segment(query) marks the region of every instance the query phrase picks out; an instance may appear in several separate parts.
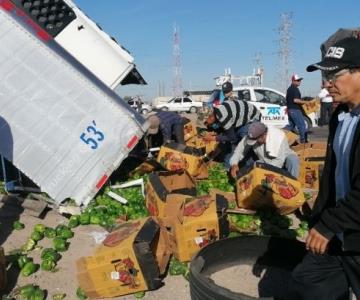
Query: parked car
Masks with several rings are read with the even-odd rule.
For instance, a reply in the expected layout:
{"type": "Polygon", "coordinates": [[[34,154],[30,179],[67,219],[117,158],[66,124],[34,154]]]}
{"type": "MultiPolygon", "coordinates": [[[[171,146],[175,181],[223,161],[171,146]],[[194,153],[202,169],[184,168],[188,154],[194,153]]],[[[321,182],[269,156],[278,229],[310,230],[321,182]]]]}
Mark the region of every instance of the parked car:
{"type": "Polygon", "coordinates": [[[140,113],[145,115],[151,111],[152,111],[152,107],[149,105],[141,101],[141,99],[137,97],[136,97],[129,99],[127,102],[131,107],[140,113]]]}
{"type": "Polygon", "coordinates": [[[186,112],[196,113],[199,109],[203,107],[203,102],[199,101],[194,101],[191,99],[187,97],[175,97],[166,102],[161,102],[156,105],[157,110],[158,109],[167,111],[167,110],[171,111],[186,112]]]}
{"type": "MultiPolygon", "coordinates": [[[[242,86],[240,87],[235,87],[234,90],[235,95],[241,100],[249,101],[257,107],[260,111],[262,115],[262,122],[266,124],[273,125],[279,127],[285,127],[288,123],[288,118],[285,94],[281,93],[281,92],[271,88],[258,86],[242,86]]],[[[304,114],[306,123],[308,129],[312,128],[317,126],[317,118],[316,113],[304,114]]]]}

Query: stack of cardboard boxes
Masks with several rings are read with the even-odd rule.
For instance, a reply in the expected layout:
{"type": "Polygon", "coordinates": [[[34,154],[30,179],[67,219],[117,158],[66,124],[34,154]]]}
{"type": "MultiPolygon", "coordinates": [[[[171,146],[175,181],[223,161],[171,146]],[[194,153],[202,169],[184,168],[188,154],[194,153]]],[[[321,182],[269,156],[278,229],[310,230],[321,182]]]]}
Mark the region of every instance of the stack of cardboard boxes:
{"type": "Polygon", "coordinates": [[[91,257],[84,257],[78,260],[77,264],[79,284],[90,299],[119,296],[138,292],[156,289],[162,285],[162,279],[167,267],[171,253],[180,261],[187,261],[203,247],[214,241],[229,236],[229,225],[226,214],[227,200],[220,194],[215,193],[197,198],[194,179],[185,171],[164,171],[150,174],[146,189],[146,205],[149,211],[153,216],[143,219],[123,223],[110,233],[91,257]]]}
{"type": "Polygon", "coordinates": [[[214,193],[215,194],[198,197],[196,195],[195,183],[189,174],[184,170],[179,172],[162,172],[154,173],[150,175],[146,190],[146,204],[150,213],[161,218],[163,225],[167,228],[170,244],[170,250],[179,261],[189,261],[194,254],[204,246],[213,241],[223,237],[227,236],[229,228],[226,215],[227,201],[222,195],[214,193]]]}

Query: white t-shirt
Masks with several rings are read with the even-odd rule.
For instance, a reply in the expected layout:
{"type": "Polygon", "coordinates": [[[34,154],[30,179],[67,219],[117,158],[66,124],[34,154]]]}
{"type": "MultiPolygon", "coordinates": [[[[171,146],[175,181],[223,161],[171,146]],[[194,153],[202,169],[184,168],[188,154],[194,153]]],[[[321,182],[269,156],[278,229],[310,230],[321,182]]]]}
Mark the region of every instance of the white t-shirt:
{"type": "Polygon", "coordinates": [[[321,102],[325,103],[329,103],[333,102],[333,100],[331,96],[329,94],[328,90],[325,88],[323,88],[318,95],[319,99],[320,97],[321,102]]]}

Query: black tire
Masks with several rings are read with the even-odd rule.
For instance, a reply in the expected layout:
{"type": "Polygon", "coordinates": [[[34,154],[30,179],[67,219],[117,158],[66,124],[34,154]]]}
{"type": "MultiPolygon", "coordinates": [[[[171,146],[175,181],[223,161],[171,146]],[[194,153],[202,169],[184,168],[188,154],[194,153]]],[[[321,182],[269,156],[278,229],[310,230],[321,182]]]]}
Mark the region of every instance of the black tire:
{"type": "Polygon", "coordinates": [[[191,112],[189,113],[197,113],[197,108],[195,107],[190,107],[189,111],[191,112]]]}
{"type": "MultiPolygon", "coordinates": [[[[244,264],[254,266],[254,271],[264,266],[272,267],[276,268],[282,272],[283,278],[288,279],[291,271],[302,259],[306,253],[305,244],[295,240],[261,236],[242,236],[218,241],[210,244],[201,250],[192,260],[190,266],[190,292],[192,300],[205,300],[209,299],[224,300],[237,300],[241,299],[245,300],[256,299],[273,299],[271,296],[255,298],[242,293],[237,293],[216,285],[214,281],[210,279],[210,275],[220,270],[231,266],[244,264]]],[[[286,294],[286,281],[280,285],[281,293],[286,294]]]]}
{"type": "Polygon", "coordinates": [[[168,111],[169,109],[169,108],[165,106],[166,107],[162,107],[161,110],[162,111],[168,111]]]}

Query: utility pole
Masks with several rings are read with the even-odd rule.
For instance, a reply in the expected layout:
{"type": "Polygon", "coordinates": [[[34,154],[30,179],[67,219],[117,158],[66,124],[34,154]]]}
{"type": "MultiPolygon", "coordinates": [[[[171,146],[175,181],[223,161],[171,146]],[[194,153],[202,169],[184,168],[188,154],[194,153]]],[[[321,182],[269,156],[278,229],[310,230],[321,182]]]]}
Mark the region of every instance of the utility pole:
{"type": "Polygon", "coordinates": [[[288,12],[280,14],[280,25],[278,28],[279,39],[278,41],[279,45],[278,56],[279,58],[278,83],[282,91],[286,90],[290,80],[290,71],[289,73],[291,62],[292,52],[290,43],[292,39],[292,33],[291,33],[293,25],[292,16],[292,12],[288,12]]]}
{"type": "Polygon", "coordinates": [[[174,62],[173,71],[173,96],[178,96],[176,97],[182,96],[182,91],[183,93],[182,86],[181,70],[180,49],[180,38],[179,29],[175,23],[174,25],[173,46],[173,58],[174,62]]]}
{"type": "Polygon", "coordinates": [[[262,62],[262,54],[261,52],[256,52],[253,60],[255,65],[255,67],[253,73],[254,76],[258,76],[259,80],[259,84],[261,85],[263,84],[263,80],[264,70],[261,60],[262,62]]]}

